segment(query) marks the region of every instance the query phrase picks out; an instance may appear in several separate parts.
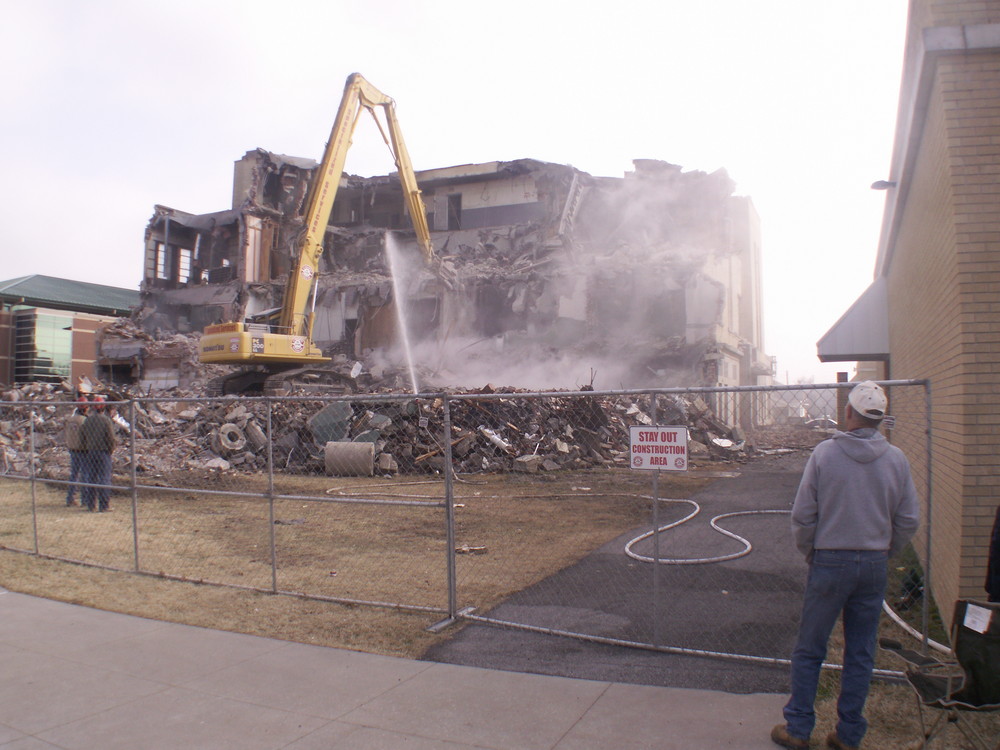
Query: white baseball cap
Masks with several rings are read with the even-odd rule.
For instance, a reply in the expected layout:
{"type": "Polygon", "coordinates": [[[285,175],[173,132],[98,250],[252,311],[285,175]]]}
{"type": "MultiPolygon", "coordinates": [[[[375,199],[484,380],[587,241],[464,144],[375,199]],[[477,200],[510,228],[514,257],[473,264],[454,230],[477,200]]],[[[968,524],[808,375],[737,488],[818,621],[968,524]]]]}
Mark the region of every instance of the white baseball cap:
{"type": "Polygon", "coordinates": [[[876,382],[868,380],[857,384],[851,391],[848,398],[849,404],[858,415],[875,420],[881,420],[885,417],[887,406],[887,398],[884,390],[876,382]]]}

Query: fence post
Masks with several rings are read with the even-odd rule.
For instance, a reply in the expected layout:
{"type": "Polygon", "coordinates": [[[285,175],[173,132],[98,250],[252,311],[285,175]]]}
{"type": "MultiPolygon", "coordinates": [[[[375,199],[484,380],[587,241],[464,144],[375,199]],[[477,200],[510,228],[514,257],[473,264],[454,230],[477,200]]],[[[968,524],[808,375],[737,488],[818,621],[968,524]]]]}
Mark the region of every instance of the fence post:
{"type": "MultiPolygon", "coordinates": [[[[660,577],[660,538],[659,531],[660,525],[659,510],[660,506],[658,486],[659,470],[653,472],[653,555],[654,561],[653,566],[653,600],[652,605],[653,613],[652,633],[653,637],[652,641],[654,645],[659,645],[660,641],[659,634],[659,619],[660,609],[659,605],[660,577]]],[[[654,427],[658,424],[658,394],[652,394],[651,422],[654,427]]]]}
{"type": "Polygon", "coordinates": [[[924,382],[925,395],[926,443],[926,502],[924,580],[922,602],[922,651],[925,655],[928,649],[930,609],[929,599],[932,594],[931,582],[932,560],[933,478],[932,468],[933,456],[931,427],[932,421],[931,383],[929,379],[924,382]]]}
{"type": "Polygon", "coordinates": [[[32,511],[33,543],[35,555],[39,553],[39,547],[37,513],[36,486],[35,455],[35,432],[34,428],[36,413],[35,408],[33,405],[29,410],[29,470],[31,494],[32,511]]]}
{"type": "Polygon", "coordinates": [[[138,500],[137,483],[135,426],[136,422],[136,400],[132,398],[129,402],[130,461],[130,476],[133,534],[134,565],[136,573],[140,571],[137,502],[138,500]]]}
{"type": "Polygon", "coordinates": [[[275,524],[274,491],[273,450],[272,399],[268,397],[266,401],[267,407],[267,455],[268,487],[267,492],[269,511],[269,532],[272,579],[272,593],[278,593],[277,574],[275,524]]]}
{"type": "Polygon", "coordinates": [[[457,617],[457,596],[455,536],[453,484],[453,477],[454,467],[452,450],[450,400],[446,394],[443,399],[443,430],[444,452],[445,491],[447,574],[448,590],[448,615],[452,618],[457,617]]]}
{"type": "MultiPolygon", "coordinates": [[[[838,424],[837,429],[842,430],[846,429],[846,412],[847,400],[849,389],[841,387],[837,389],[837,407],[836,416],[838,424]]],[[[849,376],[847,372],[836,372],[837,383],[849,383],[849,376]]]]}

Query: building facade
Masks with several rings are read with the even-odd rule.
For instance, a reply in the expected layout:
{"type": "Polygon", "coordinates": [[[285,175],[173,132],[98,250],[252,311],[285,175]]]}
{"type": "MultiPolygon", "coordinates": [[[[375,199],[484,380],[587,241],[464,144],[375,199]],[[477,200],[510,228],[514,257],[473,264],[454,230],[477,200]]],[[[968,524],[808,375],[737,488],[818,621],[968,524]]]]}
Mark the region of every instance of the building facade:
{"type": "MultiPolygon", "coordinates": [[[[752,385],[771,382],[774,362],[764,353],[760,279],[761,253],[759,219],[749,198],[733,195],[734,185],[723,170],[708,174],[653,160],[638,160],[623,178],[594,177],[572,167],[525,159],[433,169],[418,173],[435,251],[455,272],[460,284],[448,288],[420,261],[397,176],[343,177],[329,224],[312,307],[314,340],[329,354],[391,356],[400,344],[400,299],[417,361],[455,386],[489,382],[530,387],[573,387],[596,377],[605,387],[665,385],[752,385]],[[387,241],[397,247],[395,275],[389,272],[387,241]]],[[[197,332],[210,323],[259,317],[279,306],[301,228],[301,216],[315,162],[254,150],[236,162],[232,209],[196,216],[158,205],[147,228],[142,323],[145,328],[197,332]]]]}
{"type": "MultiPolygon", "coordinates": [[[[896,379],[925,378],[931,381],[933,410],[932,434],[932,586],[941,612],[948,613],[956,597],[983,597],[991,528],[1000,496],[997,455],[1000,451],[1000,123],[1000,3],[996,0],[911,0],[897,130],[874,283],[818,345],[821,360],[859,359],[880,362],[884,376],[896,379]]],[[[920,445],[920,435],[905,435],[917,427],[899,424],[901,443],[920,445]]],[[[926,470],[924,456],[910,455],[916,471],[926,470]]]]}
{"type": "Polygon", "coordinates": [[[0,383],[15,383],[76,381],[80,376],[93,377],[97,375],[97,336],[99,331],[120,316],[128,316],[139,301],[138,291],[38,275],[33,275],[0,282],[0,383]]]}

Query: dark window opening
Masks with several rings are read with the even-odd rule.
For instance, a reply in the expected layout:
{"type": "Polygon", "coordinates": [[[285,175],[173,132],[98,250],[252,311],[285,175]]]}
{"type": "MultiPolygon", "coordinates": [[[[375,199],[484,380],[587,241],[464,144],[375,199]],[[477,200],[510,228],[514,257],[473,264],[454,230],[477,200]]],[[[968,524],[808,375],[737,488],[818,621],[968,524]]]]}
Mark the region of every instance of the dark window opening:
{"type": "Polygon", "coordinates": [[[125,386],[132,384],[137,380],[137,366],[131,362],[122,361],[120,362],[107,362],[99,363],[97,367],[97,375],[100,380],[118,385],[125,386]]]}
{"type": "Polygon", "coordinates": [[[457,230],[461,229],[462,198],[461,194],[448,195],[448,230],[457,230]]]}
{"type": "Polygon", "coordinates": [[[433,338],[439,326],[439,301],[435,298],[427,298],[425,299],[411,299],[406,301],[406,313],[411,336],[414,340],[419,341],[433,338]]]}
{"type": "Polygon", "coordinates": [[[342,349],[343,353],[350,357],[356,356],[355,352],[356,348],[355,344],[357,331],[359,322],[357,318],[347,318],[344,324],[344,337],[342,342],[343,346],[342,349]]]}

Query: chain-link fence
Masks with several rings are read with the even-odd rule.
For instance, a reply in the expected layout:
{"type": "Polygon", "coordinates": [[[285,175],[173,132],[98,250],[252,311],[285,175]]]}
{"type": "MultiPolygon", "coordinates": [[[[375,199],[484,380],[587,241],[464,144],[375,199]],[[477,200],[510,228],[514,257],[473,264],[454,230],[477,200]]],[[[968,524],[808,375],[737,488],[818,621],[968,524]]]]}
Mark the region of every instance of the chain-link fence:
{"type": "MultiPolygon", "coordinates": [[[[300,398],[142,398],[89,408],[84,423],[74,402],[0,402],[0,547],[115,569],[320,599],[441,613],[443,619],[468,620],[646,648],[773,662],[788,656],[798,616],[805,566],[788,535],[788,513],[808,450],[835,428],[840,385],[667,389],[652,391],[355,395],[300,398]],[[633,469],[634,428],[679,426],[686,438],[684,470],[633,469]],[[110,478],[101,473],[99,450],[75,454],[67,448],[68,425],[76,420],[84,431],[102,419],[112,421],[114,437],[110,478]]],[[[908,453],[921,496],[928,503],[928,400],[924,381],[889,381],[892,421],[885,432],[908,453]]]]}

